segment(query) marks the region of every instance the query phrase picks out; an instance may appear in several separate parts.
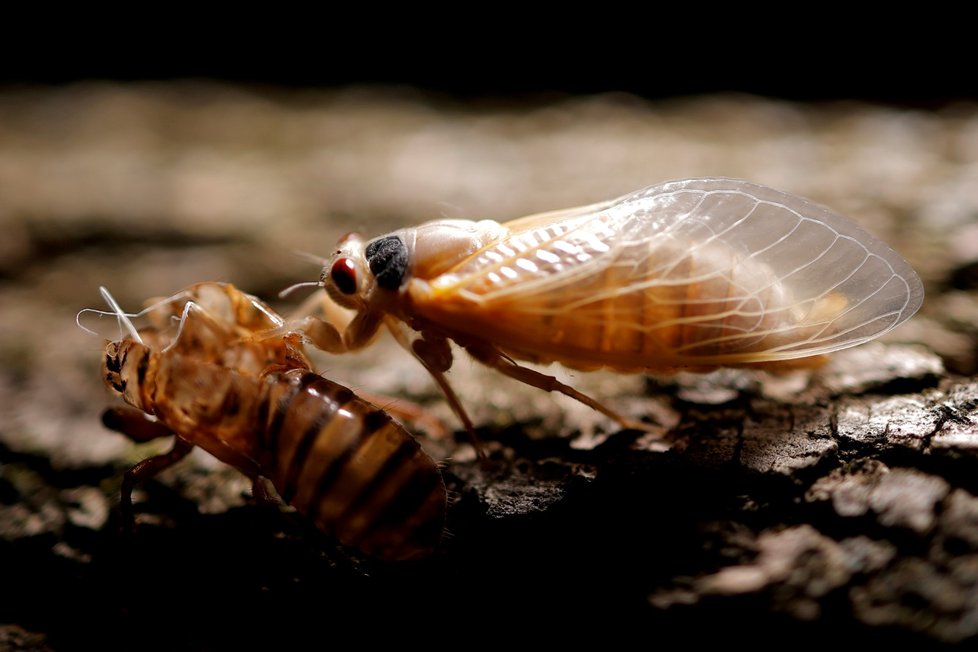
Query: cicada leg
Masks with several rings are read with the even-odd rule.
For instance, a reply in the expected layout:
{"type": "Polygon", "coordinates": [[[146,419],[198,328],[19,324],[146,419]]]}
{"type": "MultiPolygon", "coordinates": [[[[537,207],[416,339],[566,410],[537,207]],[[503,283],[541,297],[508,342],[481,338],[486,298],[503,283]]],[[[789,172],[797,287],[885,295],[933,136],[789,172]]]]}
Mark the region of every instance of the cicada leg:
{"type": "MultiPolygon", "coordinates": [[[[120,509],[124,527],[130,532],[135,528],[135,521],[132,503],[132,492],[135,485],[141,483],[182,460],[195,447],[190,443],[176,436],[173,446],[168,452],[145,459],[135,465],[126,472],[122,481],[120,509]]],[[[138,442],[142,442],[165,436],[173,436],[173,432],[160,423],[151,419],[144,413],[138,410],[125,408],[112,408],[103,413],[103,423],[109,428],[117,431],[138,442]]]]}
{"type": "Polygon", "coordinates": [[[380,317],[372,313],[360,313],[341,331],[329,321],[313,316],[288,320],[281,326],[256,334],[258,340],[282,337],[294,332],[300,332],[317,348],[328,353],[339,354],[360,349],[370,343],[377,333],[381,323],[380,317]]]}
{"type": "Polygon", "coordinates": [[[411,342],[404,331],[404,327],[400,321],[389,317],[385,321],[390,331],[398,343],[413,354],[422,364],[438,385],[453,411],[462,423],[480,461],[486,463],[487,458],[470,418],[444,374],[452,365],[452,353],[446,338],[423,332],[421,339],[411,342]]]}
{"type": "Polygon", "coordinates": [[[274,507],[280,510],[287,509],[295,510],[289,507],[277,492],[269,479],[263,476],[257,476],[253,478],[252,491],[253,496],[257,504],[261,505],[274,507]]]}
{"type": "Polygon", "coordinates": [[[122,483],[120,508],[122,515],[124,526],[131,531],[135,526],[135,521],[132,503],[132,491],[136,483],[141,483],[180,461],[194,449],[193,445],[179,438],[175,438],[173,447],[168,452],[148,458],[138,463],[126,472],[122,483]]]}
{"type": "Polygon", "coordinates": [[[547,392],[558,392],[576,400],[607,416],[619,424],[623,428],[648,432],[660,435],[664,434],[661,427],[625,417],[593,398],[561,382],[554,377],[519,365],[491,345],[481,343],[465,345],[466,350],[478,361],[514,379],[547,392]]]}
{"type": "Polygon", "coordinates": [[[103,425],[107,428],[123,434],[133,441],[140,443],[146,442],[159,438],[173,436],[173,432],[162,423],[151,418],[143,411],[128,407],[116,407],[107,409],[102,414],[103,425]]]}

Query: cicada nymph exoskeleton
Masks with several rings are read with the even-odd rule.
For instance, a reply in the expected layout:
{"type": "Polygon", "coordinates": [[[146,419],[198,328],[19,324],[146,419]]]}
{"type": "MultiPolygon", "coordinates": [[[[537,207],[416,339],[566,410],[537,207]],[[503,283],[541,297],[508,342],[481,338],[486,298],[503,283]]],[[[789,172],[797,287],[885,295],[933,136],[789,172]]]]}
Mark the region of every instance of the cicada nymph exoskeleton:
{"type": "Polygon", "coordinates": [[[353,391],[316,374],[303,350],[300,336],[290,332],[267,335],[284,322],[268,305],[226,283],[199,283],[138,313],[150,324],[138,330],[107,293],[103,292],[126,331],[121,339],[106,344],[103,365],[103,380],[132,407],[108,411],[105,423],[137,440],[173,435],[176,442],[171,452],[143,461],[127,473],[123,491],[123,508],[129,505],[133,484],[181,460],[196,445],[245,474],[255,482],[256,496],[262,493],[261,480],[268,478],[283,500],[339,541],[378,558],[395,560],[421,557],[435,550],[442,535],[446,506],[446,489],[437,465],[408,432],[381,409],[357,397],[353,391]]]}

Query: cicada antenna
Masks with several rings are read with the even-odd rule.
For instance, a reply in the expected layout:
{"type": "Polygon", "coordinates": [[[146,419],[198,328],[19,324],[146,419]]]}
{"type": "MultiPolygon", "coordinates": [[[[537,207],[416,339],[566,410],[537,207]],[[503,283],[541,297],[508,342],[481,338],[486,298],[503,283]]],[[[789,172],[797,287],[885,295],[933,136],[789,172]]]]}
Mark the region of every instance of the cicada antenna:
{"type": "Polygon", "coordinates": [[[293,253],[297,256],[307,261],[315,264],[323,268],[329,262],[326,258],[307,252],[299,250],[293,250],[293,253]]]}
{"type": "Polygon", "coordinates": [[[120,327],[124,326],[134,340],[143,345],[141,337],[127,314],[121,308],[117,302],[105,286],[100,286],[99,291],[103,298],[109,305],[119,322],[120,327]]]}
{"type": "Polygon", "coordinates": [[[109,311],[91,308],[85,308],[80,310],[76,315],[76,324],[80,329],[89,334],[95,336],[101,336],[99,333],[87,327],[81,323],[81,319],[82,315],[91,313],[100,317],[109,316],[118,318],[121,315],[130,319],[140,317],[143,313],[119,313],[117,304],[113,310],[109,311]]]}
{"type": "Polygon", "coordinates": [[[286,288],[278,293],[278,297],[283,299],[297,290],[304,287],[317,287],[321,285],[321,282],[317,281],[310,281],[306,282],[300,282],[286,288]]]}
{"type": "Polygon", "coordinates": [[[464,210],[460,205],[445,201],[439,201],[434,204],[439,207],[439,214],[442,219],[454,219],[466,212],[464,210]]]}
{"type": "Polygon", "coordinates": [[[99,334],[83,325],[80,320],[83,314],[92,313],[102,316],[105,315],[114,315],[116,314],[100,310],[88,308],[86,308],[79,311],[76,315],[76,324],[80,329],[93,336],[98,336],[99,334]]]}
{"type": "MultiPolygon", "coordinates": [[[[322,286],[322,281],[308,281],[294,284],[284,289],[278,293],[278,297],[284,299],[297,290],[306,287],[317,287],[322,286]]],[[[320,267],[325,267],[329,261],[323,257],[307,252],[299,250],[294,250],[293,253],[299,257],[320,267]]]]}

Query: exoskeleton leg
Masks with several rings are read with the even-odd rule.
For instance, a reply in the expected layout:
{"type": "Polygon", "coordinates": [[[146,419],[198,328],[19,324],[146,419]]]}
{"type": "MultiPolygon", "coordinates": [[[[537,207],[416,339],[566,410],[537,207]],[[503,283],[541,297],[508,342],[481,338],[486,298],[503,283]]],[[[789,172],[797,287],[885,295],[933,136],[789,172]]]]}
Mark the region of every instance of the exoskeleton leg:
{"type": "MultiPolygon", "coordinates": [[[[126,472],[122,481],[120,509],[124,527],[131,531],[135,524],[132,503],[132,492],[135,485],[148,479],[183,459],[194,448],[192,444],[176,437],[172,448],[168,452],[145,459],[135,465],[126,472]]],[[[134,408],[110,408],[103,413],[102,421],[106,427],[117,431],[138,442],[145,442],[157,438],[174,435],[173,432],[141,411],[134,408]]]]}
{"type": "Polygon", "coordinates": [[[167,427],[149,416],[144,412],[135,408],[127,407],[116,407],[107,409],[102,413],[102,423],[107,428],[122,433],[133,441],[141,443],[164,437],[173,436],[173,432],[167,427]]]}
{"type": "Polygon", "coordinates": [[[269,479],[263,476],[255,476],[253,480],[252,490],[254,499],[259,505],[272,506],[281,509],[288,506],[274,488],[269,479]]]}
{"type": "Polygon", "coordinates": [[[190,453],[195,446],[179,438],[175,438],[173,447],[168,452],[148,458],[136,464],[125,473],[122,485],[120,507],[124,525],[131,530],[135,524],[132,503],[132,491],[136,483],[141,483],[180,461],[190,453]]]}
{"type": "Polygon", "coordinates": [[[148,458],[138,463],[125,473],[122,485],[120,508],[123,520],[124,526],[131,530],[135,527],[135,523],[132,502],[132,491],[136,483],[141,483],[180,461],[189,454],[195,446],[179,438],[175,438],[173,447],[168,452],[148,458]]]}

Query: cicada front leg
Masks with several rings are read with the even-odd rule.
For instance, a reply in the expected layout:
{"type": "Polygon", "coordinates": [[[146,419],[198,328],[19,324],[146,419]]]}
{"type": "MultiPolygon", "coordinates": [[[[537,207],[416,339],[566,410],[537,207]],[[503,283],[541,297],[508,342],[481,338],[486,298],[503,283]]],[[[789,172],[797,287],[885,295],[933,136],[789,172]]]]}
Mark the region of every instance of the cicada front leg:
{"type": "Polygon", "coordinates": [[[144,412],[135,408],[125,407],[115,407],[104,410],[102,417],[103,425],[107,428],[123,434],[134,442],[142,443],[165,437],[173,436],[175,434],[169,428],[160,422],[150,417],[144,412]]]}
{"type": "MultiPolygon", "coordinates": [[[[120,509],[124,530],[131,532],[135,529],[135,520],[132,502],[132,491],[137,483],[141,483],[179,462],[191,452],[194,445],[176,436],[173,446],[168,452],[145,459],[135,465],[126,472],[122,481],[120,509]]],[[[142,411],[131,408],[113,408],[103,412],[103,423],[106,427],[121,433],[137,442],[144,442],[167,436],[174,436],[173,432],[161,423],[152,419],[142,411]]]]}
{"type": "Polygon", "coordinates": [[[445,376],[445,372],[451,368],[453,358],[448,340],[442,336],[428,331],[422,331],[421,338],[411,341],[405,331],[406,327],[397,319],[389,317],[384,321],[397,342],[416,357],[430,374],[441,390],[453,411],[462,423],[479,459],[485,462],[487,458],[472,422],[457,395],[445,376]]]}
{"type": "Polygon", "coordinates": [[[122,483],[120,509],[124,526],[129,532],[135,529],[135,520],[132,502],[132,491],[137,483],[141,483],[179,462],[193,450],[194,445],[178,437],[174,441],[173,446],[168,452],[148,458],[138,463],[126,472],[122,483]]]}
{"type": "Polygon", "coordinates": [[[327,353],[340,354],[364,348],[376,335],[381,323],[381,318],[376,315],[363,313],[359,315],[341,331],[329,321],[313,316],[290,320],[281,326],[261,333],[259,338],[278,338],[293,332],[300,332],[317,348],[327,353]]]}

